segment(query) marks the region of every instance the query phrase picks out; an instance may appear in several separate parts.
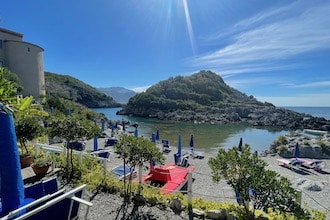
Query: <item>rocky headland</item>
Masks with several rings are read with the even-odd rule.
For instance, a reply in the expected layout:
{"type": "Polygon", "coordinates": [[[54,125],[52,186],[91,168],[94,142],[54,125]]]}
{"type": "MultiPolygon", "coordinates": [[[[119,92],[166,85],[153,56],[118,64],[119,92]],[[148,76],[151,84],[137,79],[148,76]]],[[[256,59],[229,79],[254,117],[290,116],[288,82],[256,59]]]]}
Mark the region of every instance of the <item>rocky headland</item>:
{"type": "Polygon", "coordinates": [[[187,121],[198,123],[225,124],[232,123],[248,123],[255,126],[268,127],[291,130],[302,129],[314,129],[326,131],[330,131],[330,121],[324,118],[314,117],[307,114],[295,112],[288,109],[277,107],[271,103],[258,101],[255,97],[247,95],[227,85],[219,75],[210,71],[201,71],[190,76],[178,76],[158,83],[149,88],[146,92],[140,93],[131,98],[125,107],[116,114],[123,115],[130,115],[138,117],[155,118],[160,120],[187,121]]]}
{"type": "Polygon", "coordinates": [[[299,157],[305,158],[322,159],[330,159],[330,132],[322,132],[317,135],[311,134],[309,130],[298,130],[286,135],[281,136],[276,140],[272,143],[269,150],[264,153],[269,154],[277,154],[282,157],[287,158],[293,158],[295,148],[298,143],[299,149],[299,157]]]}
{"type": "MultiPolygon", "coordinates": [[[[206,109],[202,112],[198,112],[191,110],[176,110],[168,112],[160,109],[149,109],[144,113],[142,117],[156,118],[162,120],[182,121],[198,123],[224,124],[235,123],[248,123],[255,126],[266,127],[273,127],[290,130],[303,129],[313,129],[326,131],[330,131],[330,121],[319,117],[314,117],[308,114],[295,112],[287,109],[274,106],[271,104],[266,104],[261,106],[231,106],[219,108],[212,108],[206,109]]],[[[122,110],[119,114],[126,114],[128,113],[135,116],[141,116],[141,112],[134,110],[126,112],[126,110],[122,110]]]]}

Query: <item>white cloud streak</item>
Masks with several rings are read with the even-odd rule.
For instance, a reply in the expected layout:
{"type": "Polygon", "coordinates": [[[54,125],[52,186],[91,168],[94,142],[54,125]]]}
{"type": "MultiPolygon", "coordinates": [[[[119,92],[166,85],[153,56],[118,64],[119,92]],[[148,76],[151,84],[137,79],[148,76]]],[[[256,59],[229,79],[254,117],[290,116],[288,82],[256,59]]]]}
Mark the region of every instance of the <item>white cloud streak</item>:
{"type": "Polygon", "coordinates": [[[302,84],[294,84],[284,85],[291,88],[310,88],[325,87],[329,87],[330,85],[330,81],[317,81],[319,82],[314,82],[302,84]]]}
{"type": "Polygon", "coordinates": [[[311,94],[303,94],[295,96],[278,97],[272,96],[264,97],[258,96],[260,97],[255,97],[260,101],[264,101],[272,103],[277,106],[326,106],[330,106],[330,93],[315,93],[311,94]]]}
{"type": "MultiPolygon", "coordinates": [[[[258,72],[292,68],[291,64],[283,63],[287,59],[316,50],[330,49],[330,17],[328,14],[330,10],[330,6],[329,2],[321,2],[308,4],[300,0],[295,3],[269,11],[263,12],[251,18],[241,21],[235,25],[232,43],[224,47],[206,54],[201,55],[191,61],[191,65],[200,68],[208,68],[218,69],[222,75],[231,74],[236,74],[250,72],[258,72]]],[[[221,41],[223,39],[219,38],[217,40],[221,41]]]]}

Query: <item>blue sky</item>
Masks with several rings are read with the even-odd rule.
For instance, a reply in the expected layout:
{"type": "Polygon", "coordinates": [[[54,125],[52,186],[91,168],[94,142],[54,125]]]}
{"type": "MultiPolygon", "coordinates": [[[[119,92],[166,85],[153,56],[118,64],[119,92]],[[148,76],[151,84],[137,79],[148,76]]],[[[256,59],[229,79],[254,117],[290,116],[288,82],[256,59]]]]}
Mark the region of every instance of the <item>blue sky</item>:
{"type": "Polygon", "coordinates": [[[0,27],[12,30],[24,34],[24,40],[38,45],[44,48],[44,67],[45,71],[73,76],[95,87],[105,87],[120,86],[132,89],[145,88],[158,82],[178,75],[187,76],[202,70],[210,70],[216,72],[231,86],[262,101],[270,102],[278,106],[330,106],[330,1],[318,0],[291,1],[287,0],[248,0],[98,0],[90,1],[84,0],[58,1],[32,0],[26,1],[13,0],[2,2],[0,10],[0,27]]]}

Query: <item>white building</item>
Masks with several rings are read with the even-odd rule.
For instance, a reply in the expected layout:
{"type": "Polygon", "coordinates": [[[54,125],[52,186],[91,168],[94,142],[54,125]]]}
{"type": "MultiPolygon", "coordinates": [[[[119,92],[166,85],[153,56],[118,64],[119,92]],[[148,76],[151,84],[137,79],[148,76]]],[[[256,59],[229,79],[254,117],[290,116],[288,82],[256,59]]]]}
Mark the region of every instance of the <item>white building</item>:
{"type": "Polygon", "coordinates": [[[18,33],[13,31],[2,28],[0,28],[0,66],[5,67],[18,76],[24,88],[23,94],[24,96],[31,95],[37,100],[41,97],[45,96],[45,83],[44,76],[43,53],[44,49],[37,45],[27,42],[23,42],[23,34],[18,33]]]}

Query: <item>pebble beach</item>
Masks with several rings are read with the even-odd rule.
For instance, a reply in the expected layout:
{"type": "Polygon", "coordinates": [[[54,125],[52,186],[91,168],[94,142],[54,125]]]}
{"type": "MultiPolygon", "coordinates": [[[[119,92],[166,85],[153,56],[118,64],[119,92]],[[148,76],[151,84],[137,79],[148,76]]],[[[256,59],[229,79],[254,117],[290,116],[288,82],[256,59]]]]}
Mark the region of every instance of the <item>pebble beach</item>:
{"type": "MultiPolygon", "coordinates": [[[[261,156],[259,157],[268,163],[267,169],[273,170],[291,181],[295,189],[302,192],[302,205],[307,208],[325,211],[330,210],[330,160],[327,159],[323,160],[325,165],[322,173],[309,169],[299,170],[297,171],[280,166],[279,162],[277,160],[279,156],[274,154],[274,155],[261,156]]],[[[190,158],[189,161],[190,165],[194,166],[193,176],[192,193],[194,198],[202,198],[213,201],[223,202],[227,201],[235,203],[236,201],[232,188],[223,180],[216,184],[212,179],[210,167],[208,165],[208,160],[215,155],[206,152],[203,159],[196,159],[190,158]]],[[[115,195],[100,193],[93,197],[91,201],[94,205],[87,213],[87,219],[116,219],[118,212],[123,201],[122,198],[115,195]]],[[[168,208],[164,210],[157,207],[151,207],[145,206],[139,209],[145,215],[153,216],[156,219],[188,219],[188,217],[185,213],[181,213],[181,215],[176,215],[168,208]]],[[[121,160],[117,158],[115,154],[111,154],[107,166],[110,169],[122,164],[121,160]]],[[[177,152],[177,148],[172,146],[171,147],[171,152],[163,155],[167,158],[165,163],[174,163],[174,158],[173,154],[177,152]]],[[[81,212],[81,217],[85,217],[86,210],[82,209],[81,212]]],[[[87,192],[86,199],[91,198],[91,194],[87,192]]],[[[93,146],[91,141],[87,142],[87,146],[93,146]]],[[[105,139],[99,139],[100,146],[104,140],[105,139]]],[[[153,219],[151,216],[149,219],[153,219]]]]}
{"type": "MultiPolygon", "coordinates": [[[[269,165],[265,168],[272,170],[289,179],[292,183],[293,188],[302,192],[302,205],[307,208],[320,210],[329,212],[330,206],[330,159],[323,159],[324,163],[324,168],[322,173],[309,169],[289,169],[281,166],[277,160],[281,157],[276,154],[262,156],[262,153],[259,157],[269,165]]],[[[203,198],[207,200],[221,202],[229,202],[236,203],[235,194],[231,187],[223,180],[217,183],[212,180],[211,170],[208,164],[210,158],[216,156],[216,153],[204,152],[204,158],[200,159],[189,157],[189,163],[196,168],[192,173],[193,180],[192,189],[192,194],[193,198],[203,198]]],[[[102,192],[95,194],[86,190],[83,198],[92,202],[93,206],[87,211],[86,206],[82,205],[79,214],[79,219],[91,219],[95,220],[102,219],[122,219],[123,215],[120,209],[124,199],[117,195],[107,194],[102,192]]],[[[170,208],[144,205],[140,207],[137,213],[141,216],[131,219],[188,219],[188,215],[183,212],[179,215],[174,213],[170,208]]],[[[116,154],[112,153],[107,162],[107,169],[110,170],[117,166],[122,165],[123,161],[118,158],[116,154]]],[[[174,155],[177,151],[176,146],[171,146],[171,152],[164,155],[166,159],[165,163],[174,163],[174,155]]],[[[31,168],[25,168],[22,173],[24,179],[30,178],[34,175],[31,168]]],[[[86,150],[93,150],[93,140],[86,141],[86,150]]],[[[105,142],[105,138],[98,138],[98,142],[99,148],[103,148],[105,142]]],[[[126,213],[131,213],[135,208],[130,204],[126,213]]],[[[110,151],[112,151],[112,147],[107,147],[110,151]]],[[[144,173],[149,172],[145,169],[144,173]]]]}

